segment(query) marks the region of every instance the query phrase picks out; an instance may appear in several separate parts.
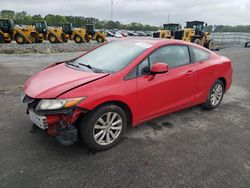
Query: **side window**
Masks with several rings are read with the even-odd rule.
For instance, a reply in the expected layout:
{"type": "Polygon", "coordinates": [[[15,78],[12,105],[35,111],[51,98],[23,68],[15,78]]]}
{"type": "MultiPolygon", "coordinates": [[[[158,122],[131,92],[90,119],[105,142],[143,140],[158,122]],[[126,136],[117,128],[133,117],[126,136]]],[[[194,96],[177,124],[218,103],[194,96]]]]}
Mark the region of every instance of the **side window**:
{"type": "Polygon", "coordinates": [[[182,46],[174,45],[170,46],[162,47],[149,56],[149,58],[151,66],[155,63],[160,62],[168,64],[169,68],[172,68],[188,64],[190,63],[190,58],[189,51],[187,46],[182,46]]]}
{"type": "Polygon", "coordinates": [[[196,62],[200,61],[204,61],[208,59],[209,59],[210,54],[208,53],[210,52],[204,51],[204,50],[193,47],[191,47],[193,51],[194,57],[194,61],[196,62]]]}
{"type": "Polygon", "coordinates": [[[127,74],[127,76],[125,78],[125,80],[129,80],[137,77],[137,67],[135,67],[132,71],[131,70],[129,74],[127,74]]]}
{"type": "Polygon", "coordinates": [[[141,76],[145,75],[149,73],[149,62],[147,57],[145,60],[138,65],[138,75],[141,76]]]}

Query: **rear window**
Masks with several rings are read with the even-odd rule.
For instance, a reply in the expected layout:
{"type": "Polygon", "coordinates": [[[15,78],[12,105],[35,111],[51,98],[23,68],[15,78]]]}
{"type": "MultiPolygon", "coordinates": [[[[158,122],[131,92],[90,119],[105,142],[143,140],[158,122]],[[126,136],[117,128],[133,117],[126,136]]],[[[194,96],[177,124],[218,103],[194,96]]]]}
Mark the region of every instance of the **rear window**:
{"type": "Polygon", "coordinates": [[[196,62],[208,60],[210,56],[210,53],[204,50],[193,47],[191,47],[193,51],[194,57],[194,61],[196,62]]]}

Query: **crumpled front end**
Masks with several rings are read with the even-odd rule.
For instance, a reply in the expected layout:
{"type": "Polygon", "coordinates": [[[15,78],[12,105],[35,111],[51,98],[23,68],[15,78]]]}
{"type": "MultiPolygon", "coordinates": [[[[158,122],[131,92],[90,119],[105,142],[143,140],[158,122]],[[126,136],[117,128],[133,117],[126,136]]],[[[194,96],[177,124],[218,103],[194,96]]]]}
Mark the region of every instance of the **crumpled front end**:
{"type": "Polygon", "coordinates": [[[81,113],[85,113],[88,111],[85,109],[83,109],[76,106],[68,108],[55,110],[37,110],[37,106],[41,100],[42,99],[34,99],[26,95],[22,95],[22,102],[27,104],[27,109],[26,113],[30,115],[30,119],[33,123],[34,124],[41,129],[46,130],[49,135],[55,137],[61,144],[66,145],[70,145],[76,142],[78,138],[78,137],[77,121],[81,113]]]}

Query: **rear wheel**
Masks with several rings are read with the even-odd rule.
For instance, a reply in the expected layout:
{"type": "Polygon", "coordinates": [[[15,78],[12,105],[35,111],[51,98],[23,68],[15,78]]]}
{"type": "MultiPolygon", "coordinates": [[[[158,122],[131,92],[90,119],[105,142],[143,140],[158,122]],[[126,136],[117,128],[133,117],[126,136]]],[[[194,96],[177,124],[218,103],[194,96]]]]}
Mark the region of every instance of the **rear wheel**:
{"type": "Polygon", "coordinates": [[[80,126],[80,133],[83,141],[88,147],[92,149],[101,151],[102,150],[106,150],[112,147],[118,143],[121,139],[127,127],[127,118],[126,114],[123,109],[118,106],[114,105],[110,104],[112,105],[108,105],[102,106],[93,111],[88,114],[83,118],[82,119],[80,126]]]}
{"type": "Polygon", "coordinates": [[[50,43],[58,43],[58,39],[55,35],[55,34],[50,33],[48,36],[48,41],[49,39],[50,43]]]}
{"type": "Polygon", "coordinates": [[[216,80],[214,84],[213,85],[210,90],[206,101],[203,105],[206,109],[212,109],[217,108],[220,104],[223,98],[224,93],[225,89],[224,83],[220,80],[216,80]]]}
{"type": "Polygon", "coordinates": [[[77,34],[74,36],[74,41],[77,43],[83,43],[83,41],[82,37],[77,34]]]}
{"type": "Polygon", "coordinates": [[[19,44],[25,44],[26,42],[25,37],[22,35],[18,33],[18,34],[15,35],[15,41],[19,44]]]}
{"type": "Polygon", "coordinates": [[[40,43],[39,36],[35,33],[33,33],[31,34],[32,40],[34,43],[40,43]]]}
{"type": "Polygon", "coordinates": [[[97,36],[96,40],[98,40],[96,41],[100,43],[104,42],[104,38],[100,36],[97,36]]]}
{"type": "Polygon", "coordinates": [[[0,34],[0,43],[4,43],[4,39],[2,34],[0,34]]]}
{"type": "Polygon", "coordinates": [[[204,47],[208,49],[213,50],[215,49],[215,44],[214,40],[210,39],[212,40],[207,40],[209,41],[205,42],[204,47]]]}
{"type": "Polygon", "coordinates": [[[194,43],[200,45],[202,44],[201,40],[197,38],[196,38],[191,41],[194,43]]]}
{"type": "Polygon", "coordinates": [[[65,34],[62,34],[61,36],[64,43],[67,43],[68,41],[65,36],[65,34]]]}

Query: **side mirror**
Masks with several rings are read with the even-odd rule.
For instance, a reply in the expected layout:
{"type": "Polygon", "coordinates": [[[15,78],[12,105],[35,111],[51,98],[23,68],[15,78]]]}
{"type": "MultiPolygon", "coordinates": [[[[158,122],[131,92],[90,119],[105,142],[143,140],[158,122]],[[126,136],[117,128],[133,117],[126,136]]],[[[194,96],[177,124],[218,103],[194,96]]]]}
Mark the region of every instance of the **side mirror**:
{"type": "Polygon", "coordinates": [[[168,72],[168,65],[164,63],[156,63],[150,68],[150,72],[153,74],[162,74],[168,72]]]}

